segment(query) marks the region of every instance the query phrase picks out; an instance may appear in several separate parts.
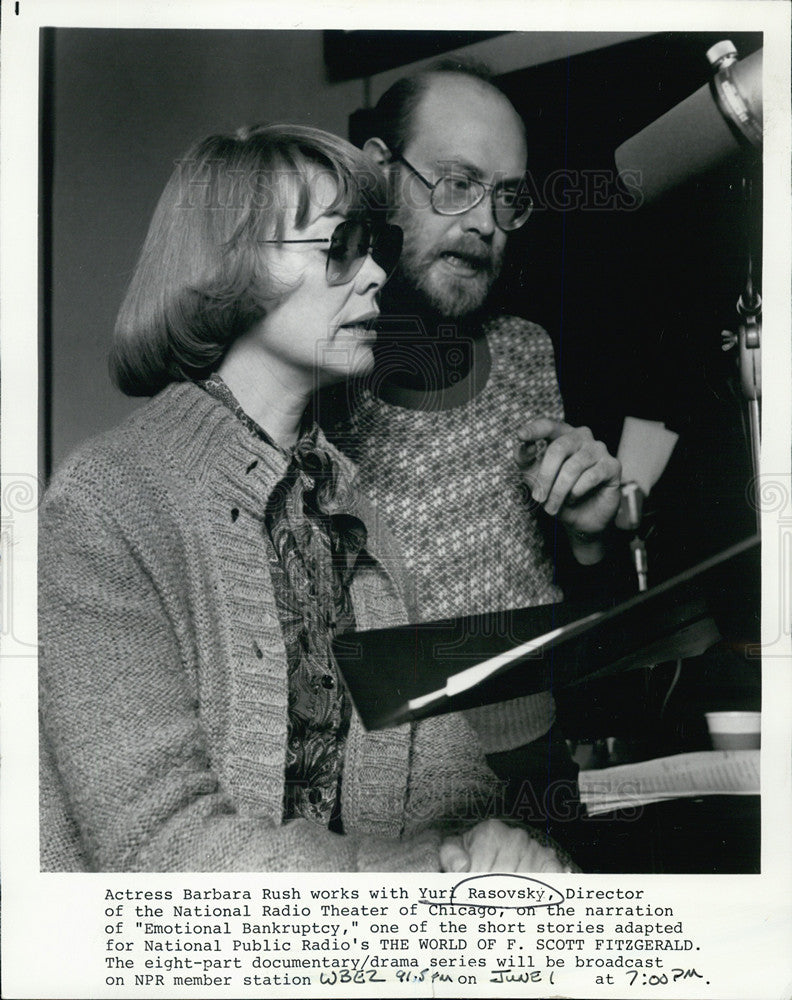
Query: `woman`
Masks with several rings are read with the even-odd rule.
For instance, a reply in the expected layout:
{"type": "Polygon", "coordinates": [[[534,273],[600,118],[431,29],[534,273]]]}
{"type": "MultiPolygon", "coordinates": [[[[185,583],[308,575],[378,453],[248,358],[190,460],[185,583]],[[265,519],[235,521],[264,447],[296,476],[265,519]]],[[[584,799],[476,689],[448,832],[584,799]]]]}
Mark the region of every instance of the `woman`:
{"type": "MultiPolygon", "coordinates": [[[[368,735],[352,709],[332,657],[330,641],[346,630],[405,623],[408,592],[395,554],[354,485],[354,469],[303,416],[313,389],[368,370],[372,363],[370,321],[378,314],[376,295],[399,256],[401,231],[376,220],[371,209],[385,200],[381,182],[362,153],[333,136],[306,127],[274,126],[208,138],[178,163],[160,201],[116,325],[111,367],[125,392],[155,397],[120,428],[89,443],[63,467],[49,490],[41,515],[40,595],[42,759],[42,867],[117,871],[440,870],[441,824],[469,814],[472,802],[491,793],[493,780],[471,731],[458,715],[368,735]]],[[[444,867],[460,868],[494,858],[491,822],[443,842],[444,867]]]]}

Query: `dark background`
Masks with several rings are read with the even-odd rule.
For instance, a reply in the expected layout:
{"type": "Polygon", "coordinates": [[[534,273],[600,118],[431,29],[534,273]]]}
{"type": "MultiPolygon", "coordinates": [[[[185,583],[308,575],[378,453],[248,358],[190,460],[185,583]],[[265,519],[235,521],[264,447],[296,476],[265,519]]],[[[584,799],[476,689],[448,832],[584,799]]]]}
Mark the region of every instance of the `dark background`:
{"type": "Polygon", "coordinates": [[[435,58],[440,54],[496,36],[502,32],[379,30],[326,30],[323,34],[323,54],[328,80],[335,81],[371,76],[425,58],[435,58]]]}
{"type": "MultiPolygon", "coordinates": [[[[745,491],[752,476],[734,353],[721,350],[721,329],[736,330],[735,304],[745,282],[749,236],[753,244],[755,276],[761,273],[761,175],[747,156],[689,182],[654,203],[631,211],[592,211],[585,202],[568,211],[540,209],[511,240],[509,264],[498,291],[505,308],[542,323],[553,338],[567,417],[572,424],[587,423],[615,450],[625,414],[663,421],[681,437],[656,496],[679,557],[665,547],[655,555],[674,569],[755,531],[755,515],[745,491]],[[749,212],[742,191],[742,176],[753,176],[756,202],[749,212]]],[[[615,148],[705,84],[710,74],[705,51],[725,34],[680,33],[656,35],[507,75],[498,81],[526,120],[529,138],[529,166],[537,180],[558,171],[613,170],[615,148]]],[[[743,58],[762,46],[761,35],[727,32],[743,58]]]]}

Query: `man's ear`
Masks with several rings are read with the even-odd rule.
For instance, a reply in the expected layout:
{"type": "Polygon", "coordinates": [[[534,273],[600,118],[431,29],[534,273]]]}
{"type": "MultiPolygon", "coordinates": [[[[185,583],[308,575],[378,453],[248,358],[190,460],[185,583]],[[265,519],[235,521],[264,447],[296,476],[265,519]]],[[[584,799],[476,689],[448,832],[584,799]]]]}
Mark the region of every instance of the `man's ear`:
{"type": "Polygon", "coordinates": [[[392,161],[392,157],[390,151],[384,141],[377,137],[371,137],[363,144],[363,150],[370,158],[374,162],[383,169],[387,167],[392,161]]]}

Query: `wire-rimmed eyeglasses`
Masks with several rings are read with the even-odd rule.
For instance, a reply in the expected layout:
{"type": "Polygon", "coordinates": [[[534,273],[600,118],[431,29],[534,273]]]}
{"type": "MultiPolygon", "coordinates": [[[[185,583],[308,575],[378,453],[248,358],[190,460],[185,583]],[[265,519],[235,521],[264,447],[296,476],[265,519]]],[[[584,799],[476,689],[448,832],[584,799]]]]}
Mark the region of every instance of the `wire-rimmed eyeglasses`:
{"type": "Polygon", "coordinates": [[[489,192],[495,221],[499,228],[507,232],[515,230],[525,224],[533,209],[533,203],[524,178],[488,184],[462,173],[446,173],[433,183],[426,178],[401,154],[390,150],[392,156],[402,164],[429,189],[431,206],[437,214],[449,216],[463,214],[478,205],[489,192]]]}

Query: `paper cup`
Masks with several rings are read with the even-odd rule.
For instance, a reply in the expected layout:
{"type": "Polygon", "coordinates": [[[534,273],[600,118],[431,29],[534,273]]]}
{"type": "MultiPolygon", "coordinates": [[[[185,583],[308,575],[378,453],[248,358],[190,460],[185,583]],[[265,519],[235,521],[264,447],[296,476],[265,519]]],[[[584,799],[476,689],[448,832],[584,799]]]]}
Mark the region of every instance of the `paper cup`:
{"type": "Polygon", "coordinates": [[[707,723],[713,747],[718,750],[759,749],[761,744],[761,712],[731,711],[705,713],[707,723]]]}

